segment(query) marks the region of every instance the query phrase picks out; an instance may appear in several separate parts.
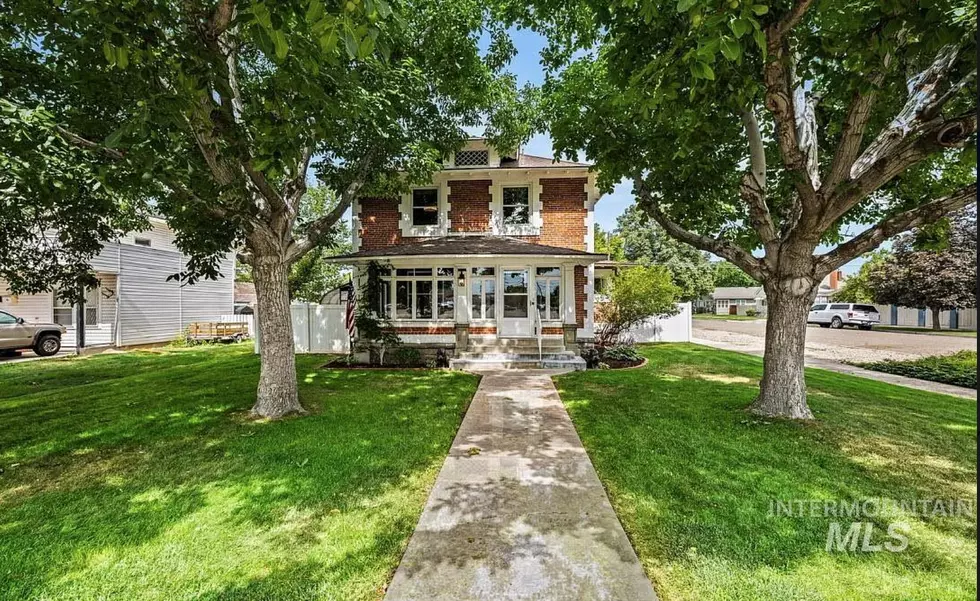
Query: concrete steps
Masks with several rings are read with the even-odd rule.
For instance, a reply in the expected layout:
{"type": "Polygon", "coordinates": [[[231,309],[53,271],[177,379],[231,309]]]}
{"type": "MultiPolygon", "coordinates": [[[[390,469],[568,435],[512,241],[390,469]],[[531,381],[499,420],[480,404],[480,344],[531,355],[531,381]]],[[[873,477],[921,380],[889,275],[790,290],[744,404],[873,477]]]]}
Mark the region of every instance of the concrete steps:
{"type": "Polygon", "coordinates": [[[573,352],[566,350],[562,338],[550,338],[542,340],[539,354],[538,340],[533,338],[491,338],[471,337],[466,351],[450,361],[450,368],[461,370],[540,369],[560,369],[585,370],[585,361],[573,352]]]}

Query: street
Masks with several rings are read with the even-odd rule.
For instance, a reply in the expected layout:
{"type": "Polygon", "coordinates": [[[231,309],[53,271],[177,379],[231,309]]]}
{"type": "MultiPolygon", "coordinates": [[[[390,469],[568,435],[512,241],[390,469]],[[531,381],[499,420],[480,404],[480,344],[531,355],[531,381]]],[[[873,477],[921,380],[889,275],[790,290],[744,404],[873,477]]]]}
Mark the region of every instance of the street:
{"type": "MultiPolygon", "coordinates": [[[[887,359],[906,359],[924,356],[947,354],[963,350],[977,350],[977,340],[973,338],[878,331],[863,331],[851,328],[833,330],[811,325],[807,331],[807,357],[841,361],[866,362],[887,359]]],[[[764,349],[764,343],[766,322],[762,320],[751,321],[706,320],[694,319],[693,332],[696,339],[720,342],[746,352],[761,353],[764,349]]]]}

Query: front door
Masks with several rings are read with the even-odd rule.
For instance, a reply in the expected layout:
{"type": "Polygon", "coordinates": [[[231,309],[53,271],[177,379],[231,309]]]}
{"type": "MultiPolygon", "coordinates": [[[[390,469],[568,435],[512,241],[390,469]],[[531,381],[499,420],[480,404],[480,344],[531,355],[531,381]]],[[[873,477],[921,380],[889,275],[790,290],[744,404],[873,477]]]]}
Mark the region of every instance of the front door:
{"type": "Polygon", "coordinates": [[[503,309],[499,327],[501,336],[533,336],[533,329],[530,311],[530,274],[527,268],[510,269],[504,268],[502,272],[502,298],[503,309]]]}

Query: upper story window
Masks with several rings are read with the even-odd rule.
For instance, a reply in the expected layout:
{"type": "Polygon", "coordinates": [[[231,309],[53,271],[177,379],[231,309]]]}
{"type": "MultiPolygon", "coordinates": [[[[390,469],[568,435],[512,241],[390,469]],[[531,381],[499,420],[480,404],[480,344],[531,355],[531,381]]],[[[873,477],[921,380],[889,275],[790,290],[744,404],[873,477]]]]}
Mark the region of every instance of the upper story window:
{"type": "Polygon", "coordinates": [[[455,167],[480,166],[489,166],[489,150],[464,150],[456,153],[454,163],[455,167]]]}
{"type": "Polygon", "coordinates": [[[134,237],[134,244],[139,246],[150,247],[151,245],[151,240],[148,238],[138,237],[134,237]]]}
{"type": "Polygon", "coordinates": [[[437,225],[439,220],[439,201],[437,189],[416,189],[412,191],[412,226],[430,226],[437,225]]]}
{"type": "Polygon", "coordinates": [[[521,187],[503,187],[502,194],[503,219],[504,225],[525,225],[530,223],[530,196],[528,187],[523,186],[521,187]]]}

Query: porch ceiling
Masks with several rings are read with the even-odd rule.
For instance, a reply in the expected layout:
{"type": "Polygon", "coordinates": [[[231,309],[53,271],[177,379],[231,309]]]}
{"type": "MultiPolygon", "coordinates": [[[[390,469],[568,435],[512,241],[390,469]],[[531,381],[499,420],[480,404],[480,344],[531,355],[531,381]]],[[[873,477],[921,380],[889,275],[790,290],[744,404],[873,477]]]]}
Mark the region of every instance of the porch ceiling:
{"type": "Polygon", "coordinates": [[[568,259],[578,259],[585,263],[593,263],[606,259],[606,255],[572,249],[533,243],[516,238],[501,236],[448,236],[437,238],[408,242],[377,249],[365,250],[354,253],[326,258],[328,262],[347,263],[383,258],[427,257],[438,258],[481,257],[548,257],[568,259]]]}

